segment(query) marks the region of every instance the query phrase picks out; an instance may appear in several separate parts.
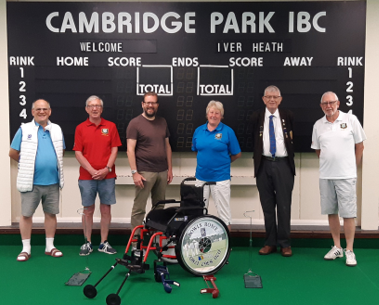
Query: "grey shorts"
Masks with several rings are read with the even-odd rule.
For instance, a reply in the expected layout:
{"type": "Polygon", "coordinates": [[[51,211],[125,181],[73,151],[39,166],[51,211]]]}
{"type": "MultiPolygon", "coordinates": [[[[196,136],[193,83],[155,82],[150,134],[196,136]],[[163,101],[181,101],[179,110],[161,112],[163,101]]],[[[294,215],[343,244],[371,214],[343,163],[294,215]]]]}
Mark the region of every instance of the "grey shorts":
{"type": "Polygon", "coordinates": [[[101,204],[112,205],[116,203],[115,192],[115,177],[110,179],[98,180],[80,180],[78,182],[82,200],[82,205],[86,207],[91,206],[96,203],[95,202],[96,197],[99,193],[100,202],[101,204]]]}
{"type": "Polygon", "coordinates": [[[356,189],[356,178],[351,179],[319,179],[320,192],[321,200],[321,213],[324,215],[335,214],[339,213],[340,217],[345,218],[357,218],[356,189]]]}
{"type": "Polygon", "coordinates": [[[21,192],[21,212],[24,217],[32,217],[39,204],[42,200],[42,205],[44,213],[55,214],[59,214],[59,187],[58,183],[53,185],[43,186],[37,185],[33,185],[33,190],[29,192],[21,192]]]}

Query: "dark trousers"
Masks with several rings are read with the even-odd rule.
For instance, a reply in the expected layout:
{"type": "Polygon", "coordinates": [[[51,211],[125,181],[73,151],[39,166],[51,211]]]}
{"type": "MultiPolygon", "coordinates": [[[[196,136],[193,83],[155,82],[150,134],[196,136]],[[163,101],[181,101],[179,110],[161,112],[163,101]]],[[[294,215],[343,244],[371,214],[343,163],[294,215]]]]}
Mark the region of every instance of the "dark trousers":
{"type": "Polygon", "coordinates": [[[294,176],[292,172],[287,158],[279,158],[274,161],[267,160],[262,156],[262,161],[256,178],[257,186],[264,215],[266,234],[265,245],[274,246],[287,247],[291,245],[290,240],[290,231],[291,209],[292,193],[294,182],[294,176]]]}

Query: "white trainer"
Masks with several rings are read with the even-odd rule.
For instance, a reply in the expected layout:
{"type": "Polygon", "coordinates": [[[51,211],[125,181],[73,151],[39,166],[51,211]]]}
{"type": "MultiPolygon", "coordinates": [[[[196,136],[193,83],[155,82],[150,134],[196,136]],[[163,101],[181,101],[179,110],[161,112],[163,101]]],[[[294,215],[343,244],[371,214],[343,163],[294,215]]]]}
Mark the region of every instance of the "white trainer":
{"type": "Polygon", "coordinates": [[[344,249],[333,246],[332,248],[324,257],[325,260],[333,260],[340,257],[343,257],[343,250],[344,249]]]}
{"type": "Polygon", "coordinates": [[[345,248],[346,264],[348,266],[356,266],[357,264],[356,258],[354,252],[350,250],[346,250],[345,248]]]}

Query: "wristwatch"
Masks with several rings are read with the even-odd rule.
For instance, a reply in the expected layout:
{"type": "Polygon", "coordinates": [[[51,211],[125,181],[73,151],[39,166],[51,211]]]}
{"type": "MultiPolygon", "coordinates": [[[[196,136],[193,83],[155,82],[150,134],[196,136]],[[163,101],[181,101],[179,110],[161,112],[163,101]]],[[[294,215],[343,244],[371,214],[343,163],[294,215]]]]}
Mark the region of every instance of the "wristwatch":
{"type": "Polygon", "coordinates": [[[132,175],[134,175],[136,172],[137,174],[137,170],[131,170],[132,175]]]}
{"type": "Polygon", "coordinates": [[[112,172],[112,168],[107,166],[108,171],[111,172],[112,172]]]}

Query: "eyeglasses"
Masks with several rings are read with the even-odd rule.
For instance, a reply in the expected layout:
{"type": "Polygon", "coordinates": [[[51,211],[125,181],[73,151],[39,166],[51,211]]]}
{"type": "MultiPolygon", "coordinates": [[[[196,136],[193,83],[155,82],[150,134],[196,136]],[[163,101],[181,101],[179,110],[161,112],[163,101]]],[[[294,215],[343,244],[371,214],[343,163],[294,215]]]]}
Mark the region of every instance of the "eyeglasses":
{"type": "Polygon", "coordinates": [[[45,112],[51,108],[37,108],[33,110],[37,111],[35,112],[45,112]]]}
{"type": "Polygon", "coordinates": [[[154,106],[158,105],[158,102],[147,102],[143,101],[143,103],[149,105],[154,106]]]}
{"type": "Polygon", "coordinates": [[[324,106],[328,105],[332,106],[338,101],[330,101],[328,102],[322,102],[321,105],[324,106]]]}
{"type": "Polygon", "coordinates": [[[97,108],[102,108],[102,105],[87,105],[87,107],[92,109],[97,108]]]}
{"type": "Polygon", "coordinates": [[[272,99],[276,100],[280,98],[282,96],[264,96],[264,98],[270,100],[268,99],[272,99]]]}

